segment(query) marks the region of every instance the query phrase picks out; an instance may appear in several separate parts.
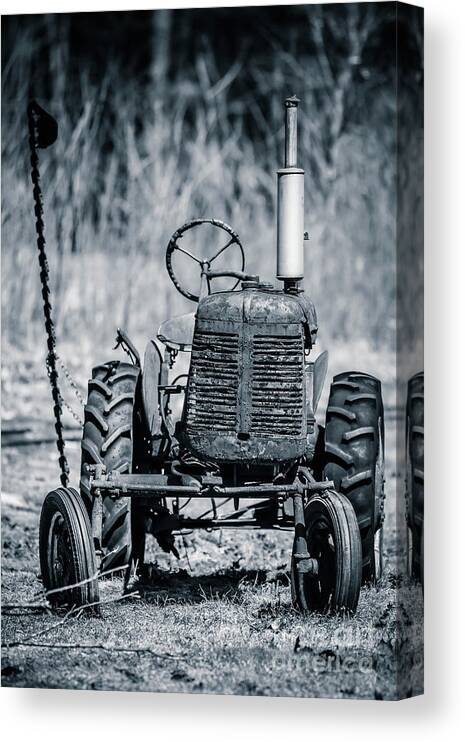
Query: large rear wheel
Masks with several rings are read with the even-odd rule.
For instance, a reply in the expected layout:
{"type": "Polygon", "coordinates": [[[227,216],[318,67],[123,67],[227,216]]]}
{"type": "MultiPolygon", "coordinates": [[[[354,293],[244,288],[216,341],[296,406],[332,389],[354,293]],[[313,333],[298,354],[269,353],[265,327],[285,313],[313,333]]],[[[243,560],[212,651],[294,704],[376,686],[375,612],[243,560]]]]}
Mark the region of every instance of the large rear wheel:
{"type": "Polygon", "coordinates": [[[363,560],[363,581],[375,581],[382,575],[382,529],[384,517],[384,414],[380,381],[371,375],[358,372],[345,372],[336,376],[331,386],[325,426],[325,459],[324,476],[334,481],[336,489],[346,495],[352,504],[356,514],[361,536],[363,560]]]}
{"type": "MultiPolygon", "coordinates": [[[[85,408],[85,421],[82,442],[81,473],[80,486],[82,496],[90,515],[92,506],[87,465],[103,464],[108,472],[132,473],[133,462],[134,404],[140,376],[140,369],[134,365],[118,361],[113,361],[94,367],[88,386],[88,399],[85,408]]],[[[136,529],[137,512],[131,510],[131,498],[113,499],[107,496],[103,498],[102,550],[103,554],[101,569],[106,570],[129,565],[133,555],[133,532],[137,532],[138,540],[134,547],[140,554],[141,548],[140,541],[143,537],[141,529],[136,529]]]]}

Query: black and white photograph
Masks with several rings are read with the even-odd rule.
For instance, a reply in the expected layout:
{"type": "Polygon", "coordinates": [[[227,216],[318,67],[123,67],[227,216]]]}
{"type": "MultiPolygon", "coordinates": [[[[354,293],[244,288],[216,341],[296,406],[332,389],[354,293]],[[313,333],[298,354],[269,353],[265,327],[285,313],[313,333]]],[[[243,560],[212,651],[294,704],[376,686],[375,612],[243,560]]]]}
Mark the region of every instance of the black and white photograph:
{"type": "Polygon", "coordinates": [[[2,372],[2,685],[6,687],[306,698],[398,700],[423,694],[424,500],[423,207],[423,8],[396,2],[354,3],[49,13],[2,16],[2,372]]]}

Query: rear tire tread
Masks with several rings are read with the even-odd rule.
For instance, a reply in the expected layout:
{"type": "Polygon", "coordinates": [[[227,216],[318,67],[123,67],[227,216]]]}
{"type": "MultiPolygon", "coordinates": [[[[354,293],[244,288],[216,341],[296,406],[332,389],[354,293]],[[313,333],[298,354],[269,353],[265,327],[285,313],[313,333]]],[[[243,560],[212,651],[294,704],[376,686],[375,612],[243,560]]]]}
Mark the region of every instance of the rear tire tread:
{"type": "MultiPolygon", "coordinates": [[[[137,387],[140,376],[140,369],[128,363],[112,361],[95,367],[90,380],[82,444],[81,477],[81,492],[89,511],[91,507],[89,484],[89,474],[86,469],[86,464],[102,464],[108,471],[131,472],[133,459],[133,440],[134,406],[137,387]]],[[[101,567],[104,571],[129,564],[132,551],[131,520],[131,498],[119,498],[115,500],[108,497],[103,497],[102,549],[104,554],[101,567]]]]}
{"type": "Polygon", "coordinates": [[[108,423],[104,419],[102,415],[97,408],[93,405],[86,405],[84,409],[85,420],[86,419],[92,418],[95,423],[100,426],[103,435],[108,432],[108,423]]]}
{"type": "Polygon", "coordinates": [[[379,477],[376,473],[376,464],[380,446],[379,439],[384,434],[384,415],[380,381],[373,376],[359,372],[346,372],[335,377],[331,386],[326,418],[325,439],[326,463],[324,470],[324,477],[335,482],[335,487],[347,496],[352,505],[356,515],[362,540],[363,564],[363,581],[373,581],[376,575],[375,552],[375,533],[382,523],[384,506],[384,495],[382,491],[376,513],[375,500],[375,484],[380,490],[379,477]],[[356,381],[357,391],[353,393],[352,386],[356,381]]]}

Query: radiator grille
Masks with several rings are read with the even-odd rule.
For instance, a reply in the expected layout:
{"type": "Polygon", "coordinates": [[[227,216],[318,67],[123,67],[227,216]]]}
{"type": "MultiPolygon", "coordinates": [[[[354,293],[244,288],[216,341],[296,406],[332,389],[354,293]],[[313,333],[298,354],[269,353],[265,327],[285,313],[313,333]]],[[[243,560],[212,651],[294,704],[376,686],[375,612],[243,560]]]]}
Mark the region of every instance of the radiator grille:
{"type": "Polygon", "coordinates": [[[256,335],[253,340],[252,359],[250,432],[262,436],[280,436],[299,437],[302,433],[303,394],[303,344],[301,335],[295,336],[284,336],[256,335]]]}
{"type": "Polygon", "coordinates": [[[192,348],[191,373],[189,385],[189,401],[187,413],[187,426],[196,431],[225,431],[234,432],[236,428],[237,393],[239,380],[238,363],[239,340],[238,335],[230,333],[216,333],[201,331],[195,332],[192,348]]]}

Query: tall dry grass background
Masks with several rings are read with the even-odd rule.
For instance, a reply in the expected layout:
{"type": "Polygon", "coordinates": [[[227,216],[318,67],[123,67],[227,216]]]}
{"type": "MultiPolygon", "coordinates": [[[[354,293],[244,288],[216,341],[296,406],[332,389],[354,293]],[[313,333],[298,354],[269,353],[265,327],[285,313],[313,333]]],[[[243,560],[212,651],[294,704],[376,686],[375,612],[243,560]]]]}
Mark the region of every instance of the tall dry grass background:
{"type": "MultiPolygon", "coordinates": [[[[346,347],[357,342],[374,351],[393,351],[400,317],[396,311],[396,190],[398,183],[397,73],[395,68],[394,3],[338,6],[307,6],[282,11],[281,23],[267,23],[267,9],[254,9],[264,36],[255,38],[245,23],[234,54],[222,55],[213,40],[228,31],[228,13],[241,14],[242,10],[204,11],[218,14],[215,33],[186,22],[186,11],[160,11],[147,18],[153,52],[138,74],[122,75],[122,70],[138,52],[138,38],[128,40],[128,61],[103,54],[104,62],[92,67],[93,46],[77,62],[70,40],[76,16],[39,16],[4,19],[2,89],[2,330],[4,349],[9,355],[22,348],[33,354],[43,345],[43,333],[28,153],[26,107],[29,97],[36,97],[59,121],[59,138],[53,147],[40,153],[47,239],[58,340],[77,355],[108,356],[116,325],[121,325],[140,342],[154,333],[158,322],[191,308],[170,283],[164,268],[164,253],[172,231],[191,217],[215,216],[232,224],[247,249],[247,269],[273,280],[275,252],[276,169],[282,165],[284,96],[296,93],[302,100],[299,123],[300,161],[306,172],[306,289],[315,302],[324,339],[346,347]],[[203,38],[185,62],[176,64],[176,45],[181,27],[203,38]]],[[[417,102],[407,95],[400,140],[413,166],[421,151],[421,133],[415,115],[417,102]]],[[[422,219],[421,203],[414,192],[404,220],[404,233],[415,241],[422,219]]],[[[406,28],[411,64],[415,54],[415,28],[406,28]]],[[[408,338],[415,336],[408,310],[401,317],[408,338]]],[[[105,23],[106,15],[94,15],[94,24],[105,23]]]]}

